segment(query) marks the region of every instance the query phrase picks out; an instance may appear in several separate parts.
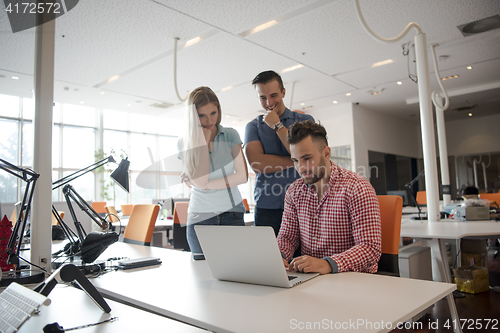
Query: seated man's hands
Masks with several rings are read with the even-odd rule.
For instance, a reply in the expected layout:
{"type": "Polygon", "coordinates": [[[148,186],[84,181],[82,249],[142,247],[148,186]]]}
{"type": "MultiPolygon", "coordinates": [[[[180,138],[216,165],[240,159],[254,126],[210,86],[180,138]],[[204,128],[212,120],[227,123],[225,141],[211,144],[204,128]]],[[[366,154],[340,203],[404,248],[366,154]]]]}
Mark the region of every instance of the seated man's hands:
{"type": "Polygon", "coordinates": [[[284,258],[282,258],[284,265],[287,270],[289,269],[289,266],[288,261],[284,258]]]}
{"type": "Polygon", "coordinates": [[[294,258],[290,264],[285,264],[285,268],[287,265],[289,270],[294,270],[300,272],[308,273],[315,272],[322,274],[327,274],[332,272],[331,265],[326,260],[312,257],[305,255],[298,257],[294,258]]]}

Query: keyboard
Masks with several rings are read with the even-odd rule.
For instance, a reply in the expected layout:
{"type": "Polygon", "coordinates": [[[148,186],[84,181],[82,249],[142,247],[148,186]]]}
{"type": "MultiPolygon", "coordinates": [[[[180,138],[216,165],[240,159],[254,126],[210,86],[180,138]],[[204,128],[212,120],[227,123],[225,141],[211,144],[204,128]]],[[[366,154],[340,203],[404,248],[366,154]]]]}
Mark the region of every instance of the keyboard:
{"type": "Polygon", "coordinates": [[[42,304],[46,305],[50,305],[50,299],[42,295],[19,284],[12,282],[4,291],[0,293],[0,332],[5,333],[15,333],[22,325],[26,321],[35,313],[42,304]]]}

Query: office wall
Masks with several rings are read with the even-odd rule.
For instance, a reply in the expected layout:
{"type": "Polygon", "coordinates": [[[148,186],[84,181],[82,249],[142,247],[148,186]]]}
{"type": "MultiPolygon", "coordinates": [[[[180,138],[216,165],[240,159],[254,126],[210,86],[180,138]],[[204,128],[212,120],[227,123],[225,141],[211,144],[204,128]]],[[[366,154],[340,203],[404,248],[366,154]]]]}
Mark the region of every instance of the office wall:
{"type": "Polygon", "coordinates": [[[369,179],[368,150],[373,151],[403,156],[419,158],[422,156],[421,147],[420,124],[413,124],[379,113],[370,110],[358,105],[352,105],[354,141],[354,152],[356,164],[356,171],[365,177],[369,179]]]}
{"type": "Polygon", "coordinates": [[[446,123],[446,135],[447,139],[448,155],[465,155],[478,154],[490,152],[500,152],[500,115],[496,115],[494,116],[471,118],[464,120],[450,121],[446,123]]]}
{"type": "Polygon", "coordinates": [[[354,142],[352,108],[351,103],[344,103],[346,104],[335,105],[325,109],[316,110],[311,112],[310,115],[314,117],[316,121],[321,123],[327,131],[329,144],[330,147],[347,146],[351,146],[351,152],[353,159],[351,168],[354,170],[355,162],[353,154],[354,142]]]}

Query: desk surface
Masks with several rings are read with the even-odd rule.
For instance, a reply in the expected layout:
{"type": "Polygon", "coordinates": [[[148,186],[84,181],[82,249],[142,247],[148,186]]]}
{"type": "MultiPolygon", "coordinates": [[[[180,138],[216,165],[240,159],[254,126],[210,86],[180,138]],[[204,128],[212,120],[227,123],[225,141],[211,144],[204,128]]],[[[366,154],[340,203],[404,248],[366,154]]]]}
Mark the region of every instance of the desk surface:
{"type": "Polygon", "coordinates": [[[462,221],[444,220],[439,222],[412,220],[403,219],[401,227],[401,237],[424,238],[455,239],[460,239],[466,237],[475,237],[494,236],[500,235],[500,223],[496,222],[492,220],[488,221],[462,221]]]}
{"type": "Polygon", "coordinates": [[[84,292],[71,286],[61,285],[57,285],[49,295],[52,302],[49,306],[41,305],[39,314],[33,316],[25,323],[18,332],[25,333],[42,332],[43,327],[48,324],[56,322],[60,325],[67,329],[78,326],[99,322],[114,317],[118,317],[118,320],[83,329],[82,332],[90,333],[93,332],[105,333],[128,332],[157,332],[160,326],[164,332],[200,333],[206,331],[174,320],[143,311],[129,306],[106,299],[112,310],[109,314],[103,313],[84,292]]]}
{"type": "Polygon", "coordinates": [[[192,261],[190,253],[158,248],[116,243],[109,247],[99,259],[105,259],[112,256],[126,256],[133,258],[148,256],[162,257],[163,265],[127,271],[119,271],[106,274],[91,281],[102,293],[176,319],[217,332],[287,332],[299,328],[303,325],[324,325],[328,327],[353,323],[371,323],[373,327],[357,326],[357,331],[370,332],[387,332],[391,330],[387,323],[391,323],[392,327],[418,313],[456,289],[456,285],[443,283],[350,272],[320,276],[290,289],[254,285],[214,280],[205,261],[192,261]]]}

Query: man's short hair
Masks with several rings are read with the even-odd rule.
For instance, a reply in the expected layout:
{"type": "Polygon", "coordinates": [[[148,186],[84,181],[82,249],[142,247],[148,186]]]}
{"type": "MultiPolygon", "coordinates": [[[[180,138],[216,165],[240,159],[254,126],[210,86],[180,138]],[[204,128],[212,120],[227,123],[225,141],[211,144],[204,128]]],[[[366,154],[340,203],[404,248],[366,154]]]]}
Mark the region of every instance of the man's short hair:
{"type": "Polygon", "coordinates": [[[310,136],[313,141],[328,146],[328,142],[326,129],[320,124],[318,124],[310,120],[305,120],[305,121],[293,123],[288,130],[287,136],[287,140],[289,144],[296,144],[300,142],[307,137],[310,136]]]}
{"type": "Polygon", "coordinates": [[[259,73],[253,80],[252,83],[255,87],[256,84],[265,84],[273,80],[277,80],[280,88],[280,91],[283,91],[284,87],[282,79],[280,75],[274,71],[270,70],[259,73]]]}

